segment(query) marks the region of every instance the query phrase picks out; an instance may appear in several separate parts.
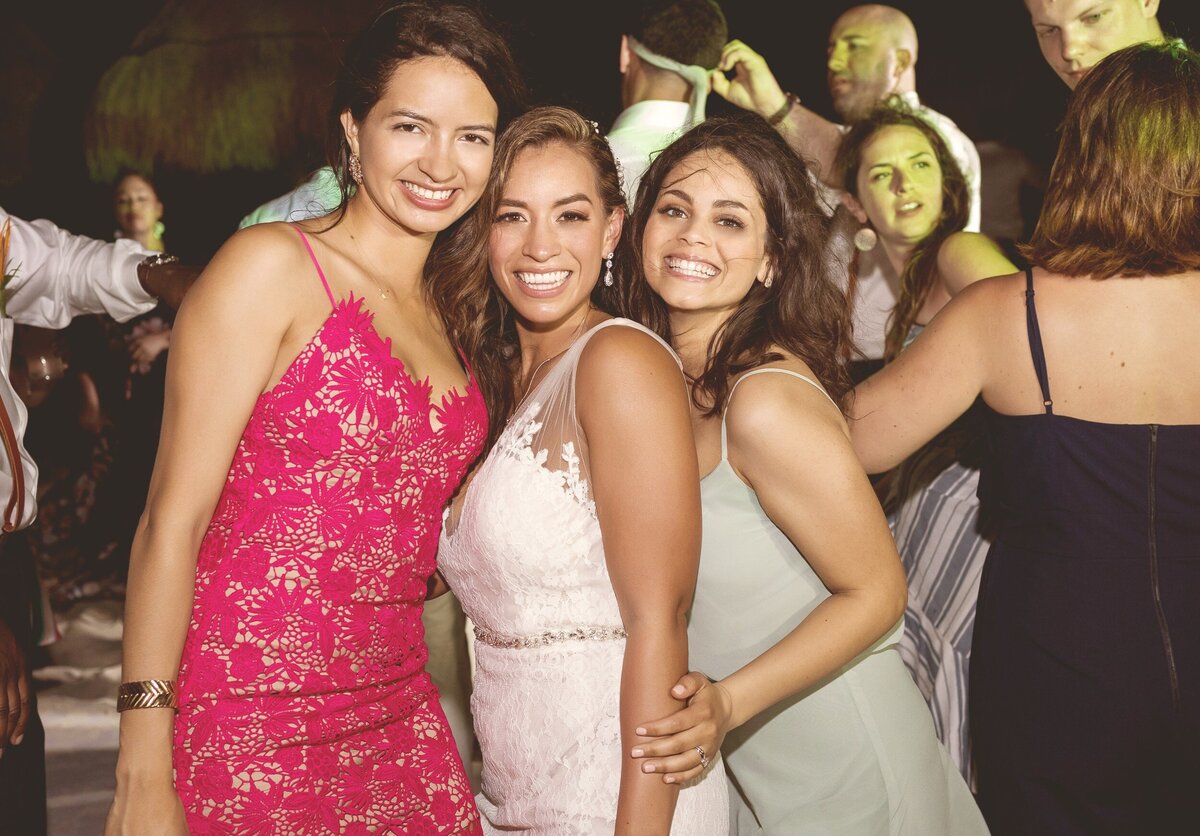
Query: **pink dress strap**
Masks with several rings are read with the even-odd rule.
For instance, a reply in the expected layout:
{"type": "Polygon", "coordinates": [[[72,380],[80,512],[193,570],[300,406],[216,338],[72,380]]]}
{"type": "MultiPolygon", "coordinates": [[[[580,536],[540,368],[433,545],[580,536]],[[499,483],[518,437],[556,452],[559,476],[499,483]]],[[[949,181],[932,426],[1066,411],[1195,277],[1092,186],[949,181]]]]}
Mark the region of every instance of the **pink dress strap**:
{"type": "Polygon", "coordinates": [[[327,281],[326,277],[318,261],[307,237],[298,226],[292,225],[299,236],[303,243],[322,283],[332,306],[336,307],[336,300],[327,281]]]}
{"type": "Polygon", "coordinates": [[[463,367],[467,374],[469,380],[474,380],[474,374],[473,369],[464,351],[460,348],[456,347],[456,350],[462,362],[463,367]]]}

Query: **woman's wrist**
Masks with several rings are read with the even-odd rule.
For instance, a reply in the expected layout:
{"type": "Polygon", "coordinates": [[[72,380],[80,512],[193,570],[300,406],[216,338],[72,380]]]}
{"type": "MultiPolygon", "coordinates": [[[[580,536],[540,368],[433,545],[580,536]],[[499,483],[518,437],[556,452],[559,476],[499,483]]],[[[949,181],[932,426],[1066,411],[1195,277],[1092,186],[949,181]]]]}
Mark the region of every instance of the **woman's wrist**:
{"type": "Polygon", "coordinates": [[[131,788],[155,787],[164,783],[173,786],[173,766],[169,742],[165,753],[155,753],[122,745],[116,764],[116,778],[119,785],[131,788]]]}
{"type": "Polygon", "coordinates": [[[131,773],[146,770],[152,771],[171,768],[175,711],[171,709],[156,708],[123,712],[120,721],[118,767],[131,773]]]}
{"type": "Polygon", "coordinates": [[[131,789],[150,788],[165,784],[173,787],[173,768],[172,764],[153,766],[143,763],[127,763],[118,758],[116,773],[117,784],[131,789]]]}
{"type": "Polygon", "coordinates": [[[727,714],[725,732],[731,731],[739,727],[751,718],[750,716],[742,716],[739,712],[740,701],[736,697],[736,683],[730,683],[729,678],[723,680],[712,680],[711,685],[719,690],[723,694],[727,714]]]}

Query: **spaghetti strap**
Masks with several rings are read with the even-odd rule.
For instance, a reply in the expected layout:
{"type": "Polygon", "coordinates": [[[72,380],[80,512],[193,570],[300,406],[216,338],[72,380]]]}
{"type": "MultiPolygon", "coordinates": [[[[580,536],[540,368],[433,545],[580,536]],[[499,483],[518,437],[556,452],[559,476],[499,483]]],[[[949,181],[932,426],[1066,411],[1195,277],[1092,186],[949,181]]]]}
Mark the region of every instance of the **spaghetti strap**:
{"type": "Polygon", "coordinates": [[[664,348],[665,348],[677,365],[682,369],[682,362],[677,353],[662,337],[647,327],[633,320],[622,317],[614,317],[603,321],[594,326],[577,343],[582,350],[582,345],[596,333],[609,326],[618,326],[629,327],[642,332],[651,337],[664,348]]]}
{"type": "Polygon", "coordinates": [[[463,364],[463,368],[467,374],[469,383],[475,380],[473,369],[465,353],[461,348],[456,346],[455,349],[463,364]]]}
{"type": "Polygon", "coordinates": [[[816,389],[829,400],[840,414],[842,410],[820,384],[806,376],[791,370],[779,368],[758,368],[744,374],[735,381],[726,398],[726,402],[721,421],[721,462],[727,458],[727,443],[726,416],[734,393],[737,387],[743,380],[756,375],[766,373],[780,373],[794,377],[807,383],[816,389]]]}
{"type": "Polygon", "coordinates": [[[336,300],[327,281],[326,277],[318,261],[307,237],[298,226],[292,225],[302,241],[322,283],[332,306],[336,307],[336,300]]]}
{"type": "Polygon", "coordinates": [[[1027,333],[1035,371],[1043,397],[1043,404],[1046,414],[1053,414],[1053,403],[1050,393],[1046,360],[1042,343],[1034,298],[1035,294],[1033,284],[1032,268],[1026,268],[1026,289],[1025,293],[1026,309],[1027,333]]]}

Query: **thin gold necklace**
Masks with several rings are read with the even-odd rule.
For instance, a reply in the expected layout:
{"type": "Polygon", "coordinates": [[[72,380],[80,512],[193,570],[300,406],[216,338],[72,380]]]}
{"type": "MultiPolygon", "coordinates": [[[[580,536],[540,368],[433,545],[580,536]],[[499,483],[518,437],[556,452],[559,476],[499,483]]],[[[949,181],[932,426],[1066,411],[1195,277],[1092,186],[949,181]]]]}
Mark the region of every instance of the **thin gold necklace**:
{"type": "Polygon", "coordinates": [[[360,257],[360,268],[365,276],[371,284],[375,286],[381,299],[387,301],[392,295],[392,289],[383,287],[366,269],[366,262],[359,244],[356,237],[353,232],[349,232],[349,237],[354,243],[357,251],[360,257]]]}
{"type": "Polygon", "coordinates": [[[584,327],[589,319],[592,308],[589,303],[588,308],[579,324],[566,346],[557,352],[547,357],[536,366],[527,383],[522,393],[522,401],[527,397],[538,374],[543,367],[550,361],[560,356],[569,350],[575,343],[583,332],[584,327]]]}

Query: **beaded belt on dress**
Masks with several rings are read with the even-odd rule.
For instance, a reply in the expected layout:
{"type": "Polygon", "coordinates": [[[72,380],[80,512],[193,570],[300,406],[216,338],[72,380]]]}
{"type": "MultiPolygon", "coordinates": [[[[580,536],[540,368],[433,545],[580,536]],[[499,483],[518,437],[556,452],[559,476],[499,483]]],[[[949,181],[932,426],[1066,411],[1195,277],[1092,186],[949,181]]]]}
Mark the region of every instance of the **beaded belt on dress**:
{"type": "Polygon", "coordinates": [[[477,640],[492,647],[507,649],[525,649],[542,647],[568,641],[607,641],[627,638],[625,631],[619,627],[593,626],[551,631],[525,636],[515,636],[504,634],[476,625],[473,630],[477,640]]]}

